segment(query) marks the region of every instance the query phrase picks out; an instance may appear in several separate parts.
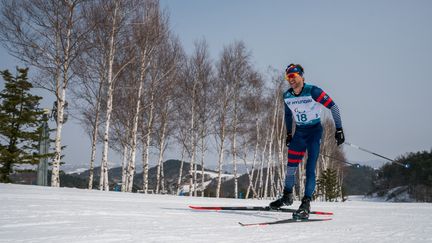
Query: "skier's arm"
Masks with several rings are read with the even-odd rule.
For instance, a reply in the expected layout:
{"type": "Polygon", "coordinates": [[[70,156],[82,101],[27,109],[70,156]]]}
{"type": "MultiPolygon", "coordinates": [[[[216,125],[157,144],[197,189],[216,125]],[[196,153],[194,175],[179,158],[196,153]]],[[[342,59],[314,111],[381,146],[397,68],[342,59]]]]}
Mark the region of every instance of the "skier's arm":
{"type": "Polygon", "coordinates": [[[285,102],[284,101],[285,111],[285,124],[287,132],[287,134],[292,134],[292,124],[293,120],[292,117],[292,113],[291,111],[285,102]]]}
{"type": "Polygon", "coordinates": [[[335,103],[330,109],[333,117],[334,123],[335,121],[335,126],[337,129],[341,129],[342,127],[342,123],[339,110],[338,106],[335,103]]]}
{"type": "Polygon", "coordinates": [[[311,91],[312,98],[317,102],[320,103],[327,108],[331,110],[332,116],[335,123],[335,125],[337,129],[341,129],[342,127],[342,123],[339,109],[335,102],[331,99],[332,98],[321,89],[315,86],[314,86],[311,91]]]}

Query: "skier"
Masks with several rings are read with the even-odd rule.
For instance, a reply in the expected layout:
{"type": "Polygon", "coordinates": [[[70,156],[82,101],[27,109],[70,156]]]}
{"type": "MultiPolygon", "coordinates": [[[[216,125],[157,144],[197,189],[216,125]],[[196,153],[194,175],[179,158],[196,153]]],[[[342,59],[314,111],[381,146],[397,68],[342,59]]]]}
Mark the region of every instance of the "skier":
{"type": "Polygon", "coordinates": [[[318,87],[304,82],[304,70],[302,66],[298,64],[290,64],[285,71],[285,78],[291,87],[283,95],[285,106],[285,124],[287,132],[286,139],[286,145],[288,148],[288,161],[284,188],[282,197],[270,203],[271,208],[279,208],[285,205],[288,206],[293,203],[293,198],[292,191],[295,184],[295,175],[299,164],[302,161],[307,149],[308,157],[306,164],[306,181],[304,197],[298,210],[293,214],[293,218],[298,219],[308,219],[310,211],[310,204],[316,183],[316,177],[315,170],[320,148],[320,142],[323,130],[320,120],[321,105],[331,110],[331,112],[336,128],[335,138],[338,146],[344,143],[345,139],[338,107],[328,95],[318,87]],[[294,116],[296,127],[294,135],[292,135],[292,122],[294,116]]]}

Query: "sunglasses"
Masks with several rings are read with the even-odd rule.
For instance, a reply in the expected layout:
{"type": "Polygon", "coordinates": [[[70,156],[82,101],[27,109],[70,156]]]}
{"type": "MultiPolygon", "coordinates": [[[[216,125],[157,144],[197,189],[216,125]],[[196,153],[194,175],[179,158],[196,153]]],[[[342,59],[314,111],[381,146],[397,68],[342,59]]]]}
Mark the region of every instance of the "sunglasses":
{"type": "Polygon", "coordinates": [[[294,78],[301,75],[297,73],[287,73],[289,74],[285,74],[285,78],[287,79],[292,78],[294,78]]]}

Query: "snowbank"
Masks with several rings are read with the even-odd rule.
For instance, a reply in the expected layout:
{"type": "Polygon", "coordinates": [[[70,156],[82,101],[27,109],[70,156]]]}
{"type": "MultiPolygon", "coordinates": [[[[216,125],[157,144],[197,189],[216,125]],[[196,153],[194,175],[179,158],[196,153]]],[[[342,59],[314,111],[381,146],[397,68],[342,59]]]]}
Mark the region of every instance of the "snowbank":
{"type": "MultiPolygon", "coordinates": [[[[266,200],[255,200],[200,198],[183,197],[166,195],[150,195],[114,192],[105,192],[66,188],[57,188],[4,184],[0,184],[0,242],[236,242],[393,242],[432,242],[432,204],[420,203],[399,203],[352,201],[342,203],[312,202],[312,209],[334,212],[333,220],[324,222],[311,222],[265,226],[241,227],[238,222],[250,223],[271,221],[289,218],[290,214],[266,212],[224,212],[192,211],[187,205],[236,205],[266,205],[270,202],[266,200]]],[[[293,207],[298,207],[299,202],[295,202],[293,207]]],[[[314,215],[315,218],[325,217],[314,215]]]]}

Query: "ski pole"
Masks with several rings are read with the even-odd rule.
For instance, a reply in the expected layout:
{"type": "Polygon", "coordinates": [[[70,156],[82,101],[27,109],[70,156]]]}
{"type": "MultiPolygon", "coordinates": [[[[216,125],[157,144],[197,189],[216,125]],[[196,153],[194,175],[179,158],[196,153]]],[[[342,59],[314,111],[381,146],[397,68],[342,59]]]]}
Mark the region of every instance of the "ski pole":
{"type": "Polygon", "coordinates": [[[357,163],[355,163],[355,164],[344,160],[338,159],[334,157],[321,153],[320,153],[321,155],[337,161],[353,166],[356,166],[354,167],[358,168],[361,166],[357,163]]]}
{"type": "Polygon", "coordinates": [[[345,144],[360,150],[374,155],[380,157],[389,161],[393,163],[397,164],[406,168],[409,168],[409,164],[403,164],[394,160],[384,156],[368,150],[353,144],[352,144],[348,142],[343,143],[345,144]]]}

